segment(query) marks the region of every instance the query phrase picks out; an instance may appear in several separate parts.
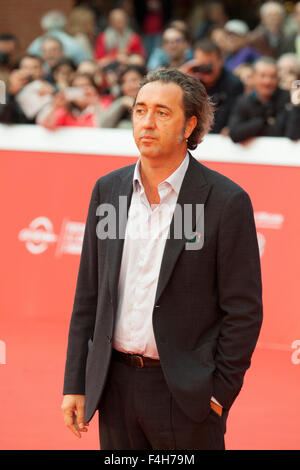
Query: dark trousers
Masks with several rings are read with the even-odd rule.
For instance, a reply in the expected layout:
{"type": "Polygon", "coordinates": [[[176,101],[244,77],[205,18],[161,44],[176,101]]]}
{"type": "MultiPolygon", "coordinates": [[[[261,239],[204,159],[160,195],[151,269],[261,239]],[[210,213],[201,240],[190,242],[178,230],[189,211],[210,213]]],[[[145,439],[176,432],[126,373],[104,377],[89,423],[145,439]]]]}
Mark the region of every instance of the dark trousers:
{"type": "Polygon", "coordinates": [[[99,422],[100,450],[224,450],[225,415],[220,418],[212,409],[204,421],[200,423],[193,421],[182,411],[173,398],[166,384],[161,367],[155,367],[135,368],[123,363],[112,360],[105,389],[99,405],[99,422]]]}

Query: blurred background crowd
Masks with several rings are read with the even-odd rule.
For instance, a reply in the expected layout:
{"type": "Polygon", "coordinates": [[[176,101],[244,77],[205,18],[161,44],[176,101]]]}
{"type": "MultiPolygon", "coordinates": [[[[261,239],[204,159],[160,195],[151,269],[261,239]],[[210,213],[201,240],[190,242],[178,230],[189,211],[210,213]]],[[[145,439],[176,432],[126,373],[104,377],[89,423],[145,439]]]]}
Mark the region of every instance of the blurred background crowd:
{"type": "Polygon", "coordinates": [[[61,126],[77,126],[111,128],[130,128],[133,101],[143,76],[150,70],[160,67],[174,67],[201,80],[215,105],[215,120],[210,132],[229,136],[235,142],[246,143],[258,136],[287,137],[296,141],[300,135],[300,2],[239,2],[239,7],[233,8],[237,2],[156,0],[126,0],[116,2],[76,1],[69,13],[51,8],[40,17],[41,34],[24,46],[16,31],[5,30],[0,22],[0,80],[6,84],[5,103],[0,104],[0,122],[7,124],[37,124],[53,131],[61,126]]]}

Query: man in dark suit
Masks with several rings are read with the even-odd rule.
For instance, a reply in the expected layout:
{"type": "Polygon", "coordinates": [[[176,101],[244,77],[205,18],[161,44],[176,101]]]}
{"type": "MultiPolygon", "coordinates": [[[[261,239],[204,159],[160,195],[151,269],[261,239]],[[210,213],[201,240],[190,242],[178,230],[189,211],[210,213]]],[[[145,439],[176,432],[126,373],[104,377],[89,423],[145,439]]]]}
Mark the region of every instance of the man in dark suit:
{"type": "Polygon", "coordinates": [[[291,89],[291,93],[278,87],[278,69],[274,59],[267,57],[261,57],[255,63],[253,67],[253,89],[251,93],[240,96],[237,101],[233,109],[228,123],[229,135],[234,142],[241,142],[246,143],[251,139],[262,136],[275,137],[287,137],[294,141],[300,139],[300,132],[299,121],[300,117],[299,94],[299,88],[291,89]]]}
{"type": "Polygon", "coordinates": [[[240,390],[260,331],[262,316],[260,261],[252,207],[248,194],[237,184],[197,162],[187,151],[196,147],[211,126],[213,115],[211,104],[202,82],[173,69],[148,72],[137,95],[132,114],[134,138],[140,152],[140,158],[137,164],[113,172],[99,179],[94,187],[88,213],[69,335],[62,408],[66,425],[80,438],[98,408],[99,414],[101,449],[225,449],[224,434],[228,412],[240,390]]]}

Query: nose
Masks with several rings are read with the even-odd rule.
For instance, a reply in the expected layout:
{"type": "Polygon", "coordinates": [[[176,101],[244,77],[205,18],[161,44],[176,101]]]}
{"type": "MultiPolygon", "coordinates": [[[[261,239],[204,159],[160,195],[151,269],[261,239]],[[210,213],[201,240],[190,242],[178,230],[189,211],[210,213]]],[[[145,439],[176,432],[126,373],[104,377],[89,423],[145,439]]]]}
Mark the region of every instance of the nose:
{"type": "Polygon", "coordinates": [[[148,110],[144,117],[143,123],[143,127],[146,128],[154,128],[155,126],[155,116],[153,111],[149,110],[148,110]]]}

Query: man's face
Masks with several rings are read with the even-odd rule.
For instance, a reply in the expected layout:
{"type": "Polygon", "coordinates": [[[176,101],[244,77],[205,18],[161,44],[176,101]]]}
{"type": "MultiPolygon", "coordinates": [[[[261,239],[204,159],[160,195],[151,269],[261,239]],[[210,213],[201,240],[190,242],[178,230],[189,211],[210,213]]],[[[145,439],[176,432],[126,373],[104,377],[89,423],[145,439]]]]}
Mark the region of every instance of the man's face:
{"type": "Polygon", "coordinates": [[[254,88],[260,97],[264,99],[269,99],[272,95],[276,89],[278,84],[278,78],[277,69],[276,65],[261,62],[256,64],[254,69],[253,80],[253,84],[254,88]]]}
{"type": "Polygon", "coordinates": [[[230,50],[230,46],[229,41],[228,34],[223,27],[215,27],[212,31],[210,35],[210,38],[221,50],[226,52],[230,50]]]}
{"type": "Polygon", "coordinates": [[[19,69],[23,71],[34,80],[38,80],[42,78],[44,74],[41,62],[38,60],[34,58],[29,57],[25,57],[21,60],[19,69]]]}
{"type": "Polygon", "coordinates": [[[200,50],[195,50],[194,54],[194,58],[198,65],[202,66],[206,66],[211,69],[209,73],[196,72],[194,75],[202,81],[206,87],[212,86],[218,79],[220,77],[223,65],[223,61],[222,57],[220,57],[214,52],[210,53],[206,53],[200,50]]]}
{"type": "Polygon", "coordinates": [[[185,51],[187,47],[187,43],[182,33],[178,30],[170,28],[165,31],[163,35],[162,42],[163,48],[167,54],[171,59],[177,59],[183,57],[185,51]]]}
{"type": "Polygon", "coordinates": [[[42,47],[42,56],[43,60],[47,63],[49,67],[52,67],[57,64],[57,63],[63,56],[63,51],[59,42],[55,40],[51,39],[48,39],[43,42],[42,47]]]}
{"type": "Polygon", "coordinates": [[[16,42],[13,40],[0,40],[0,56],[2,56],[2,64],[8,65],[12,65],[14,57],[17,49],[16,42]]]}
{"type": "Polygon", "coordinates": [[[74,97],[71,101],[76,104],[79,108],[83,109],[87,107],[91,102],[91,97],[97,98],[97,93],[96,89],[92,86],[91,82],[87,77],[79,76],[75,77],[71,82],[71,86],[75,88],[79,88],[83,91],[81,97],[75,98],[74,97]]]}
{"type": "Polygon", "coordinates": [[[275,33],[279,31],[280,31],[281,28],[284,20],[284,17],[282,12],[280,8],[275,5],[268,9],[268,13],[265,14],[262,18],[262,22],[267,29],[268,30],[275,33]]]}
{"type": "Polygon", "coordinates": [[[296,57],[292,57],[286,56],[288,57],[283,57],[277,62],[278,72],[278,76],[283,79],[285,75],[292,75],[296,78],[293,79],[296,80],[298,76],[299,70],[299,64],[296,57]]]}
{"type": "Polygon", "coordinates": [[[241,35],[229,32],[227,32],[227,43],[226,41],[227,47],[227,51],[231,53],[234,53],[238,51],[247,45],[247,39],[246,35],[241,35]]]}
{"type": "Polygon", "coordinates": [[[61,64],[58,69],[53,73],[54,79],[57,83],[62,84],[69,85],[71,82],[73,78],[74,74],[72,67],[67,64],[61,64]]]}
{"type": "Polygon", "coordinates": [[[181,150],[186,149],[186,139],[189,135],[185,129],[185,119],[183,105],[183,91],[176,83],[163,83],[159,81],[155,81],[147,84],[142,87],[138,93],[133,111],[133,131],[135,142],[143,157],[152,158],[171,158],[181,150]]]}
{"type": "Polygon", "coordinates": [[[134,70],[130,70],[123,75],[121,82],[121,88],[124,95],[129,96],[133,98],[135,97],[142,79],[142,77],[138,72],[134,70]]]}
{"type": "Polygon", "coordinates": [[[123,32],[125,28],[127,25],[127,16],[125,12],[121,9],[116,9],[111,12],[111,13],[109,17],[109,23],[112,28],[119,32],[123,32]]]}
{"type": "Polygon", "coordinates": [[[79,63],[77,69],[77,73],[81,73],[88,74],[92,76],[96,73],[97,65],[95,62],[91,61],[84,61],[79,63]]]}

